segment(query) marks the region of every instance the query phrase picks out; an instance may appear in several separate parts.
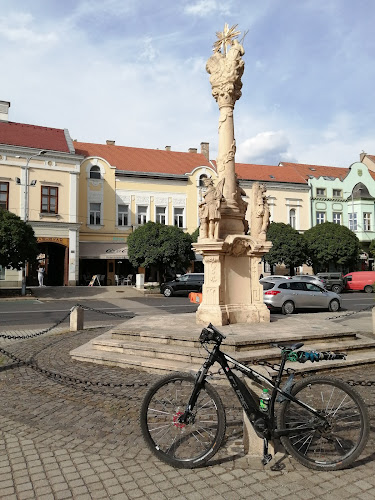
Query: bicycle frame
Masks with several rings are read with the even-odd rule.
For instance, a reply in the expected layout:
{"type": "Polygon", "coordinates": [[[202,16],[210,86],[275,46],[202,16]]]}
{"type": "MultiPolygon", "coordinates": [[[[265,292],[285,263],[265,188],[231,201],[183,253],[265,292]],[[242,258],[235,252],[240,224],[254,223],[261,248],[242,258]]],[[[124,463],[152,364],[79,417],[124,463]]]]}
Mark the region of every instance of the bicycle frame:
{"type": "MultiPolygon", "coordinates": [[[[280,388],[281,378],[286,362],[286,356],[283,352],[280,367],[275,382],[251,368],[244,365],[221,351],[218,345],[215,345],[208,358],[197,375],[196,382],[185,412],[179,419],[182,422],[186,422],[194,407],[209,370],[214,363],[218,362],[222,368],[239,401],[258,436],[266,439],[275,438],[296,433],[296,429],[275,429],[275,404],[277,395],[280,394],[285,398],[297,404],[325,423],[326,419],[315,410],[289,393],[280,388]],[[236,369],[242,373],[248,378],[260,384],[267,384],[272,388],[272,392],[269,407],[267,412],[260,411],[259,406],[259,399],[239,378],[230,367],[228,363],[232,363],[236,369]]],[[[311,425],[299,427],[298,432],[315,429],[320,425],[316,423],[311,425]]]]}

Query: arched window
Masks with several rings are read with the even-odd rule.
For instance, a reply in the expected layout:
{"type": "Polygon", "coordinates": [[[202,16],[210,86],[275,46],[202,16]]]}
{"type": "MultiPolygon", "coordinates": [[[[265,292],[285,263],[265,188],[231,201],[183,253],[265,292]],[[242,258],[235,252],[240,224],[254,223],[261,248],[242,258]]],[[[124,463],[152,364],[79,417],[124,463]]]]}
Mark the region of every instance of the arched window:
{"type": "Polygon", "coordinates": [[[296,210],[294,209],[290,209],[289,214],[289,223],[292,228],[296,228],[296,210]]]}
{"type": "Polygon", "coordinates": [[[101,179],[101,174],[100,167],[98,166],[92,166],[90,170],[90,179],[101,179]]]}
{"type": "Polygon", "coordinates": [[[202,174],[199,179],[199,187],[205,187],[204,182],[204,180],[208,178],[209,177],[205,174],[202,174]]]}

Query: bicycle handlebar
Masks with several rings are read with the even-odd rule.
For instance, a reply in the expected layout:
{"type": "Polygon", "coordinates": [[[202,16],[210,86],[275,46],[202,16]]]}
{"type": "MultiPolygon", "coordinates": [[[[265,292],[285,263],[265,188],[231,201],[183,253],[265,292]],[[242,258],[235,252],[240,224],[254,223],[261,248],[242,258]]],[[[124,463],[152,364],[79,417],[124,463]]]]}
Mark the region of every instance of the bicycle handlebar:
{"type": "Polygon", "coordinates": [[[202,344],[208,342],[213,342],[217,344],[218,345],[222,344],[221,343],[226,337],[222,334],[210,323],[207,328],[203,328],[203,329],[200,335],[199,340],[202,344]]]}

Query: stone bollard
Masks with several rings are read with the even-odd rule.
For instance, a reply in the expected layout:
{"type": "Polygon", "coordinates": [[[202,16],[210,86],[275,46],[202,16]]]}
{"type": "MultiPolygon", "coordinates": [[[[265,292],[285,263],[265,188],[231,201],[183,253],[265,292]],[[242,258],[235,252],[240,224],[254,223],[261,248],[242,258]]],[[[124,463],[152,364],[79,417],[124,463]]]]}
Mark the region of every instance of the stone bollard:
{"type": "MultiPolygon", "coordinates": [[[[243,440],[244,452],[247,456],[263,458],[263,441],[256,433],[245,412],[243,412],[243,440]]],[[[263,387],[255,382],[245,378],[243,380],[251,391],[259,397],[262,393],[263,387]]],[[[280,451],[280,445],[275,446],[275,442],[269,440],[269,452],[275,457],[276,451],[280,451]]],[[[263,367],[257,366],[252,367],[259,373],[269,378],[269,372],[263,367]]],[[[271,388],[269,388],[270,392],[271,388]]]]}
{"type": "Polygon", "coordinates": [[[71,310],[70,317],[70,331],[76,331],[83,330],[84,326],[84,310],[82,307],[78,306],[74,306],[71,310]]]}

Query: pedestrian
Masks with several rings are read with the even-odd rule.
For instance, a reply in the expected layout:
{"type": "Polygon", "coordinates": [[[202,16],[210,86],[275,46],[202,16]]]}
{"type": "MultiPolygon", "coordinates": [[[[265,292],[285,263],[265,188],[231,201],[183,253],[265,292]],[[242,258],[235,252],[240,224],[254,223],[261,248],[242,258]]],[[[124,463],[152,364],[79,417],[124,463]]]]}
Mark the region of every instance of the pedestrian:
{"type": "Polygon", "coordinates": [[[40,266],[38,269],[38,279],[39,285],[40,287],[44,286],[43,282],[44,280],[44,276],[45,270],[43,266],[40,266]]]}

